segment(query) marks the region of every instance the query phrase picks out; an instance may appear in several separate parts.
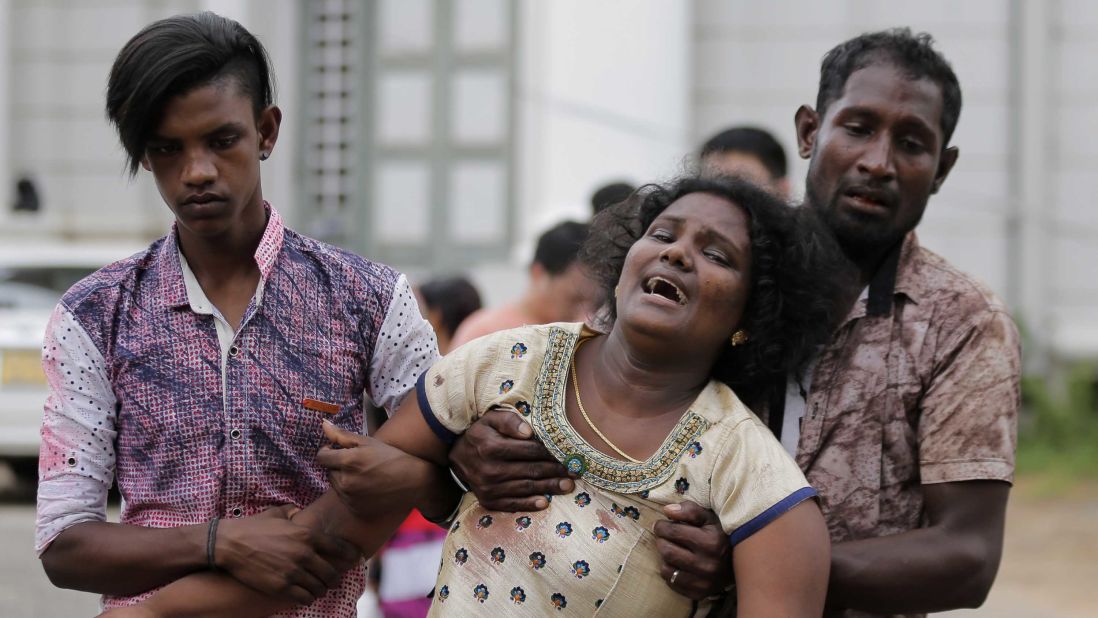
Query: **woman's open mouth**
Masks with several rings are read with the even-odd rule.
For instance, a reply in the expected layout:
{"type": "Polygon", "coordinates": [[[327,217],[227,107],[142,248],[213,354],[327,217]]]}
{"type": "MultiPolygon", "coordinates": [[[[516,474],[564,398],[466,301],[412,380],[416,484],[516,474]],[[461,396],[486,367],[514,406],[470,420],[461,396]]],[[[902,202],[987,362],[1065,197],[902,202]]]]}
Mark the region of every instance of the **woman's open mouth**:
{"type": "Polygon", "coordinates": [[[653,276],[646,281],[643,287],[646,293],[659,296],[681,305],[687,305],[687,297],[677,285],[665,278],[658,276],[653,276]]]}

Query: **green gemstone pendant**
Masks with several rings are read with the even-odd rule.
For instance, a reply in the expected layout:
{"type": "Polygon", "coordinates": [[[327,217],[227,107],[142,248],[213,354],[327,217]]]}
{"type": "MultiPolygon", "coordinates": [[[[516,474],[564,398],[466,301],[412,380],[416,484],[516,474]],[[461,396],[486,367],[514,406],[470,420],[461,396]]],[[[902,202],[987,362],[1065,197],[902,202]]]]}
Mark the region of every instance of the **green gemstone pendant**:
{"type": "Polygon", "coordinates": [[[587,463],[584,457],[578,454],[573,454],[564,461],[564,466],[570,474],[581,475],[587,470],[587,463]]]}

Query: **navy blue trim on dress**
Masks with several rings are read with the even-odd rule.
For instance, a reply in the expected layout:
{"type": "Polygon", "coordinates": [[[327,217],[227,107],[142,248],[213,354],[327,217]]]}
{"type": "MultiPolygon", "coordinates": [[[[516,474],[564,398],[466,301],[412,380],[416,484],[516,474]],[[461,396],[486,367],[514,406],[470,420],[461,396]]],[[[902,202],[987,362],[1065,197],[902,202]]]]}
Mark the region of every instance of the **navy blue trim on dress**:
{"type": "Polygon", "coordinates": [[[750,520],[732,532],[729,536],[730,545],[733,547],[764,527],[775,519],[805,500],[817,496],[816,490],[811,487],[804,487],[792,493],[750,520]]]}
{"type": "Polygon", "coordinates": [[[425,390],[425,380],[429,370],[422,373],[418,379],[416,385],[416,393],[417,399],[421,413],[428,425],[440,440],[448,446],[453,444],[457,437],[457,435],[444,426],[435,416],[432,409],[425,390]]]}

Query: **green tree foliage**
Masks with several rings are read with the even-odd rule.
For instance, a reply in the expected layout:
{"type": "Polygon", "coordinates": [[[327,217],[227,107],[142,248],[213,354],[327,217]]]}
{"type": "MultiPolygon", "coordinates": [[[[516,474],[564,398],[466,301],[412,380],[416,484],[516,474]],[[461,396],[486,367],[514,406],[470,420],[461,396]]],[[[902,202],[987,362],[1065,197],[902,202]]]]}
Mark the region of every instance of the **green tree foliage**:
{"type": "Polygon", "coordinates": [[[1068,368],[1056,377],[1024,376],[1022,382],[1023,410],[1019,431],[1018,471],[1022,473],[1037,472],[1072,478],[1098,478],[1098,382],[1098,373],[1094,364],[1081,363],[1068,368]]]}

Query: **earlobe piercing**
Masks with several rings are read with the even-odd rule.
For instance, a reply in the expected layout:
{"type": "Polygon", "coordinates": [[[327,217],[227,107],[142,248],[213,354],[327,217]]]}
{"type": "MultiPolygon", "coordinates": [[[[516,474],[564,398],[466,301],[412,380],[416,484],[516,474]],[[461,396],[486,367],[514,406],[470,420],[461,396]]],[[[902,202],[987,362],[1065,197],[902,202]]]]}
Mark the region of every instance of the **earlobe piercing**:
{"type": "Polygon", "coordinates": [[[749,340],[749,336],[747,332],[742,329],[738,329],[730,338],[730,346],[735,347],[745,344],[749,340]]]}
{"type": "Polygon", "coordinates": [[[269,153],[265,152],[261,152],[259,157],[261,161],[266,161],[269,157],[269,153]]]}

